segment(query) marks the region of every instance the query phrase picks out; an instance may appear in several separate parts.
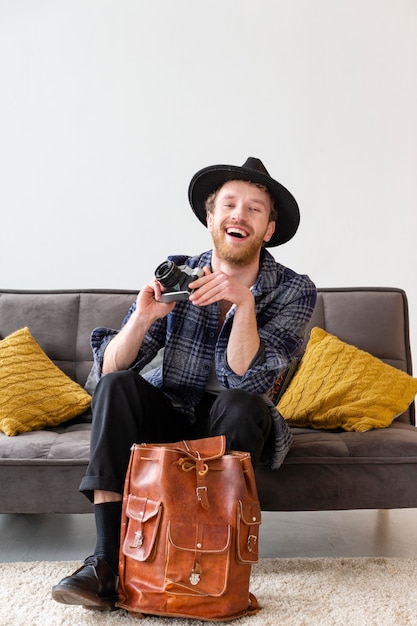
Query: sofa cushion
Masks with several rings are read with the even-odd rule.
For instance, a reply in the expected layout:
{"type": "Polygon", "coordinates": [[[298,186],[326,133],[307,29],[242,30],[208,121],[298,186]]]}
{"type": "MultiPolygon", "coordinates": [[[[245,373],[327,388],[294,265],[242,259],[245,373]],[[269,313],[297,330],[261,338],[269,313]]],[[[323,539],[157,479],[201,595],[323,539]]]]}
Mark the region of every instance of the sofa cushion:
{"type": "Polygon", "coordinates": [[[383,428],[389,426],[395,417],[403,413],[413,400],[417,390],[417,379],[362,350],[346,343],[322,329],[315,327],[312,331],[302,360],[286,391],[277,406],[280,412],[291,426],[306,426],[319,429],[341,429],[361,432],[374,428],[383,428]]]}
{"type": "Polygon", "coordinates": [[[29,328],[25,327],[11,334],[0,342],[0,430],[10,437],[25,432],[42,429],[47,426],[55,426],[84,412],[90,405],[91,397],[85,390],[62,372],[49,358],[31,335],[29,328]]]}

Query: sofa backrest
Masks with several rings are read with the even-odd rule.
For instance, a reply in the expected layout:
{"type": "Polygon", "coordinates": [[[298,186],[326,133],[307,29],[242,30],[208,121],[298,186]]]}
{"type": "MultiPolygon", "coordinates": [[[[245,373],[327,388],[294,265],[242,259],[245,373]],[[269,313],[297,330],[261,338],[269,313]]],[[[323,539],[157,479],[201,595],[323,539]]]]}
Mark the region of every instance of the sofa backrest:
{"type": "Polygon", "coordinates": [[[119,329],[124,317],[138,293],[134,291],[112,290],[66,290],[30,291],[0,290],[0,340],[21,327],[27,326],[36,340],[55,364],[80,385],[84,385],[92,366],[92,354],[90,344],[90,334],[94,327],[102,326],[119,329]]]}
{"type": "MultiPolygon", "coordinates": [[[[21,327],[28,326],[33,336],[53,361],[68,375],[83,386],[92,367],[92,357],[90,345],[90,334],[93,327],[102,326],[118,329],[137,293],[133,290],[54,290],[42,291],[0,290],[0,340],[21,327]]],[[[406,295],[401,289],[387,288],[332,288],[318,290],[317,304],[309,327],[318,326],[335,335],[344,341],[373,354],[384,361],[411,374],[412,370],[409,336],[408,308],[406,295]]],[[[414,423],[414,405],[400,419],[414,423]]]]}

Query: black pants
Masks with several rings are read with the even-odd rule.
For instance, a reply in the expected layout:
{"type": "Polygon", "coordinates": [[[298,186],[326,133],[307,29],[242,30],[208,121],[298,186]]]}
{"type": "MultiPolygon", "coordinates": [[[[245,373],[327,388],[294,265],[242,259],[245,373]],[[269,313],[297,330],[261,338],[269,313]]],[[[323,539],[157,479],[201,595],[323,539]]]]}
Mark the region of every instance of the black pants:
{"type": "Polygon", "coordinates": [[[253,465],[259,461],[264,445],[271,431],[271,413],[260,396],[236,389],[223,391],[217,396],[206,393],[196,409],[196,419],[194,424],[169,405],[162,392],[136,373],[127,370],[105,375],[98,384],[92,400],[93,417],[90,450],[90,461],[79,489],[92,501],[94,490],[105,490],[123,494],[124,481],[130,456],[130,449],[133,443],[167,443],[187,439],[194,439],[219,435],[226,435],[227,449],[251,452],[253,465]]]}

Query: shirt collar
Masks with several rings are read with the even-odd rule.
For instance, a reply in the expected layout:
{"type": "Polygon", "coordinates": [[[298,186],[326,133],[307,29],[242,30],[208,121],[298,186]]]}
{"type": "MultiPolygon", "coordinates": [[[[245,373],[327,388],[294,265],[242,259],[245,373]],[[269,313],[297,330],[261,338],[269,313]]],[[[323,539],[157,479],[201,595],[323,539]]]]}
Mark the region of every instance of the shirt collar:
{"type": "Polygon", "coordinates": [[[258,296],[273,289],[276,281],[276,261],[268,251],[262,248],[260,260],[260,270],[256,282],[251,288],[252,293],[254,296],[258,296]]]}

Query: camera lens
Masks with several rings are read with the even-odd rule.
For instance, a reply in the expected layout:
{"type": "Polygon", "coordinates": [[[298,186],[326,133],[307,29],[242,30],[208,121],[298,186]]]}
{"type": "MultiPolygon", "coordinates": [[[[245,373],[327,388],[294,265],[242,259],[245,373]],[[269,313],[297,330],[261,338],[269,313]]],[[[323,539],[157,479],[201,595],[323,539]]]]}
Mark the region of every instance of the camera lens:
{"type": "Polygon", "coordinates": [[[165,261],[158,266],[155,271],[155,277],[166,289],[170,289],[174,287],[179,281],[181,277],[181,270],[171,261],[165,261]]]}

